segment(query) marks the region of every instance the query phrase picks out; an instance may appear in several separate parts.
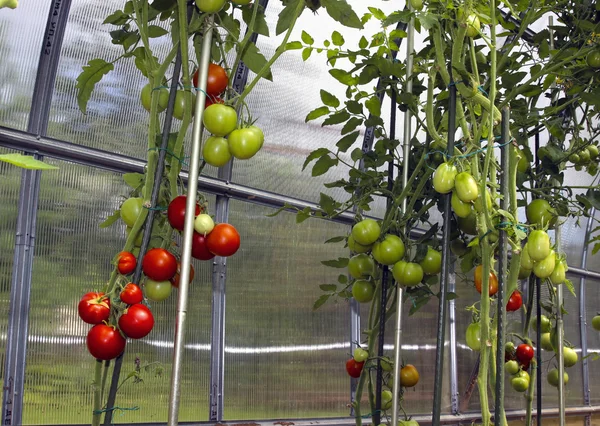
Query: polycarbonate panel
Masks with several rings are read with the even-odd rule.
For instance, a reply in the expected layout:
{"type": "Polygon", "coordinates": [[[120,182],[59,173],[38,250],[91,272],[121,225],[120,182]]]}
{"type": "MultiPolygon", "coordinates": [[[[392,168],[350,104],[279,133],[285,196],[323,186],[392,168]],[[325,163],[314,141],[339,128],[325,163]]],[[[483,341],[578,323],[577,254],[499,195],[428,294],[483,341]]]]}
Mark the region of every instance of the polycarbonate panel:
{"type": "MultiPolygon", "coordinates": [[[[589,375],[590,399],[592,405],[600,405],[600,380],[597,379],[600,377],[600,367],[599,363],[600,351],[600,332],[595,330],[592,326],[592,320],[594,316],[600,314],[600,281],[595,280],[585,279],[585,286],[586,298],[585,303],[586,308],[587,340],[589,359],[588,357],[589,375]]],[[[579,279],[573,281],[579,286],[579,279]]]]}
{"type": "MultiPolygon", "coordinates": [[[[582,426],[586,425],[585,421],[585,417],[575,416],[566,416],[565,421],[565,426],[582,426]]],[[[547,426],[556,426],[560,425],[558,417],[543,417],[542,425],[547,426]]],[[[511,426],[524,426],[527,424],[525,420],[511,420],[507,422],[511,426]]],[[[595,425],[594,421],[592,419],[592,425],[595,425]]],[[[536,422],[535,417],[533,422],[536,422]]]]}
{"type": "MultiPolygon", "coordinates": [[[[6,348],[6,337],[7,333],[11,283],[12,275],[15,238],[17,219],[19,194],[21,181],[22,169],[4,162],[0,162],[0,199],[2,199],[2,203],[0,203],[0,337],[0,377],[4,377],[5,358],[6,348]]],[[[13,151],[0,147],[0,154],[4,154],[13,153],[13,151]]]]}
{"type": "Polygon", "coordinates": [[[27,128],[33,93],[35,80],[43,39],[43,35],[51,2],[41,2],[37,0],[21,0],[17,9],[0,8],[0,58],[2,58],[0,69],[0,126],[23,130],[27,128]]]}
{"type": "Polygon", "coordinates": [[[266,217],[273,209],[231,199],[229,220],[240,232],[242,245],[239,251],[227,260],[225,357],[224,415],[226,419],[301,418],[347,416],[348,410],[350,381],[345,371],[345,362],[349,356],[350,316],[348,303],[330,301],[316,311],[312,310],[313,304],[321,294],[320,284],[337,282],[337,276],[347,271],[325,267],[319,262],[347,255],[341,244],[323,244],[326,239],[348,233],[347,226],[320,220],[310,219],[300,224],[295,224],[295,214],[284,212],[275,217],[266,217]]]}
{"type": "MultiPolygon", "coordinates": [[[[111,260],[122,248],[125,238],[125,226],[119,221],[109,228],[99,228],[99,224],[117,208],[129,191],[118,174],[60,161],[48,161],[61,169],[42,173],[32,286],[30,328],[25,387],[24,418],[25,424],[57,424],[90,423],[92,413],[94,360],[87,351],[85,337],[90,327],[78,318],[77,304],[81,296],[88,291],[103,289],[111,273],[111,260]]],[[[129,341],[124,358],[121,381],[138,370],[140,381],[132,375],[117,394],[115,417],[117,422],[166,422],[170,383],[173,338],[175,326],[177,297],[175,290],[169,299],[161,303],[149,302],[157,323],[150,335],[138,341],[129,341]]],[[[211,273],[210,264],[195,263],[196,277],[191,288],[182,378],[181,421],[207,419],[208,403],[208,360],[209,348],[211,273]]]]}

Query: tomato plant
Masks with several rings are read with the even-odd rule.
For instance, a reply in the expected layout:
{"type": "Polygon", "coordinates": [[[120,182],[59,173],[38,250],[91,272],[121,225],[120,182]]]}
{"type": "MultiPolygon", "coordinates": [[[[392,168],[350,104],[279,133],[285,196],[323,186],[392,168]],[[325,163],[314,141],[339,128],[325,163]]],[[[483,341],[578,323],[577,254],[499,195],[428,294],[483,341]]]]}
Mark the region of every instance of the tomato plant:
{"type": "Polygon", "coordinates": [[[161,281],[170,280],[175,274],[177,270],[177,261],[174,255],[162,248],[153,248],[146,253],[142,262],[142,268],[145,275],[152,280],[161,281]]]}
{"type": "Polygon", "coordinates": [[[382,265],[392,265],[401,260],[405,253],[405,247],[403,241],[397,235],[387,234],[382,241],[376,242],[373,244],[372,253],[373,258],[382,265]]]}
{"type": "MultiPolygon", "coordinates": [[[[482,290],[483,274],[483,265],[478,265],[475,269],[474,275],[474,279],[476,290],[481,294],[482,290]]],[[[490,270],[489,277],[489,295],[490,297],[496,294],[498,290],[498,280],[496,274],[490,270]]]]}
{"type": "Polygon", "coordinates": [[[81,319],[88,324],[99,324],[104,321],[108,321],[110,313],[110,299],[102,292],[88,292],[80,300],[78,306],[78,312],[81,319]]]}
{"type": "Polygon", "coordinates": [[[124,351],[126,344],[126,340],[114,326],[103,324],[98,324],[91,328],[87,335],[86,342],[88,350],[93,357],[102,360],[111,360],[117,357],[124,351]]]}
{"type": "Polygon", "coordinates": [[[152,313],[148,307],[140,303],[137,303],[127,308],[120,317],[118,322],[120,330],[128,337],[134,339],[141,339],[150,333],[154,325],[154,318],[152,313]]]}
{"type": "Polygon", "coordinates": [[[348,374],[350,377],[355,378],[359,378],[361,374],[363,368],[364,362],[358,362],[353,359],[355,358],[350,358],[346,363],[346,370],[348,374]]]}
{"type": "Polygon", "coordinates": [[[520,309],[523,303],[522,298],[520,291],[516,290],[511,294],[507,303],[506,310],[510,312],[512,312],[516,311],[520,309]]]}
{"type": "Polygon", "coordinates": [[[230,256],[236,253],[240,246],[240,236],[236,229],[232,225],[225,223],[221,223],[216,225],[212,231],[208,235],[206,239],[206,246],[210,252],[216,255],[225,257],[230,256]]]}
{"type": "Polygon", "coordinates": [[[237,123],[237,113],[232,107],[221,104],[213,104],[205,109],[203,116],[203,123],[206,129],[215,136],[225,136],[232,132],[235,128],[237,123]]]}
{"type": "Polygon", "coordinates": [[[132,305],[140,303],[143,301],[143,293],[139,286],[135,284],[130,282],[123,289],[120,294],[120,300],[128,305],[132,305]]]}
{"type": "Polygon", "coordinates": [[[202,153],[204,161],[208,164],[215,167],[221,167],[228,163],[232,156],[229,145],[228,140],[223,137],[211,136],[205,141],[202,153]]]}
{"type": "Polygon", "coordinates": [[[418,371],[415,366],[411,364],[407,364],[401,368],[400,375],[401,381],[400,379],[401,386],[408,387],[414,387],[418,382],[420,377],[418,371]]]}
{"type": "MultiPolygon", "coordinates": [[[[187,199],[187,196],[181,195],[174,198],[169,204],[167,211],[167,217],[170,225],[176,230],[183,231],[185,222],[185,215],[187,199]]],[[[202,211],[200,205],[196,203],[195,214],[197,217],[202,211]]]]}

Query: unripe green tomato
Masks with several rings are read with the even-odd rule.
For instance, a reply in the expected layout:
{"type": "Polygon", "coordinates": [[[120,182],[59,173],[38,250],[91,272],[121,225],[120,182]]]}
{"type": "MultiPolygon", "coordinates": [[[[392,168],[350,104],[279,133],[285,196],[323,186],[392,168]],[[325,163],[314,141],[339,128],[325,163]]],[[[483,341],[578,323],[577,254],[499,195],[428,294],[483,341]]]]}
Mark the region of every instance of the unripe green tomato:
{"type": "Polygon", "coordinates": [[[473,38],[479,35],[481,27],[481,24],[479,18],[474,14],[472,14],[468,16],[466,21],[467,27],[466,35],[469,37],[473,38]]]}
{"type": "Polygon", "coordinates": [[[215,228],[215,224],[211,216],[207,214],[203,213],[195,217],[194,222],[194,230],[198,233],[206,236],[208,234],[215,228]]]}
{"type": "Polygon", "coordinates": [[[404,286],[409,287],[418,285],[422,280],[424,275],[422,267],[419,264],[411,262],[399,261],[393,266],[392,271],[393,276],[396,281],[400,286],[404,286]]]}
{"type": "Polygon", "coordinates": [[[472,212],[472,208],[471,203],[467,203],[462,201],[458,196],[455,190],[453,190],[451,198],[451,205],[454,212],[458,217],[465,218],[469,216],[472,212]]]}
{"type": "Polygon", "coordinates": [[[457,174],[455,178],[455,190],[457,195],[459,199],[465,203],[469,203],[475,201],[479,194],[479,189],[477,183],[471,174],[467,172],[462,172],[457,174]]]}
{"type": "Polygon", "coordinates": [[[467,253],[469,249],[465,243],[465,242],[458,238],[451,240],[450,247],[452,253],[458,257],[460,257],[467,253]]]}
{"type": "Polygon", "coordinates": [[[369,355],[368,351],[362,348],[359,347],[354,350],[353,357],[355,361],[359,362],[363,362],[367,360],[369,355]]]}
{"type": "MultiPolygon", "coordinates": [[[[477,198],[474,202],[474,207],[477,212],[482,213],[483,209],[482,197],[480,193],[477,198]]],[[[492,206],[492,201],[491,196],[488,190],[486,188],[486,202],[488,211],[491,210],[492,206]]]]}
{"type": "Polygon", "coordinates": [[[529,254],[528,247],[527,243],[524,244],[521,254],[521,267],[525,269],[532,270],[534,264],[529,254]]]}
{"type": "Polygon", "coordinates": [[[533,261],[537,262],[541,261],[545,259],[549,256],[551,249],[551,245],[549,235],[544,231],[539,230],[535,230],[530,233],[527,244],[528,252],[530,257],[533,261]]]}
{"type": "Polygon", "coordinates": [[[371,301],[373,297],[374,291],[374,287],[372,283],[366,280],[358,280],[353,283],[352,289],[352,294],[355,300],[360,303],[366,303],[371,301]]]}
{"type": "Polygon", "coordinates": [[[584,165],[590,162],[591,158],[590,156],[590,152],[586,149],[585,149],[579,152],[580,161],[579,164],[584,165]]]}
{"type": "Polygon", "coordinates": [[[473,212],[472,214],[465,218],[458,218],[457,220],[459,228],[465,233],[469,235],[477,235],[477,227],[476,216],[473,212]]]}
{"type": "MultiPolygon", "coordinates": [[[[143,107],[150,113],[151,107],[152,95],[153,89],[149,83],[142,88],[140,96],[143,107]]],[[[158,91],[159,96],[158,107],[158,112],[161,112],[165,110],[168,104],[169,94],[168,90],[165,88],[157,88],[156,91],[158,91]]]]}
{"type": "Polygon", "coordinates": [[[203,158],[207,164],[216,167],[221,167],[228,163],[232,157],[227,139],[223,137],[211,136],[205,142],[203,148],[203,158]]]}
{"type": "Polygon", "coordinates": [[[579,155],[575,153],[572,153],[568,158],[568,160],[574,164],[579,164],[581,160],[579,155]]]}
{"type": "Polygon", "coordinates": [[[598,147],[594,145],[588,145],[586,149],[588,152],[591,160],[593,160],[597,158],[600,153],[598,147]]]}
{"type": "Polygon", "coordinates": [[[505,352],[514,353],[516,348],[514,342],[510,341],[508,341],[505,345],[505,352]]]}
{"type": "Polygon", "coordinates": [[[592,326],[594,330],[599,331],[600,331],[600,315],[597,315],[592,318],[592,326]]]}
{"type": "MultiPolygon", "coordinates": [[[[547,380],[549,384],[555,387],[558,387],[559,383],[559,372],[557,368],[553,368],[548,372],[547,376],[547,380]]],[[[565,386],[568,384],[569,378],[567,372],[563,372],[563,383],[565,386]]]]}
{"type": "Polygon", "coordinates": [[[423,8],[423,0],[410,0],[410,4],[414,11],[421,11],[423,8]]]}
{"type": "Polygon", "coordinates": [[[433,275],[438,274],[441,270],[441,253],[438,251],[428,246],[428,249],[424,259],[419,262],[422,268],[424,273],[428,275],[433,275]]]}
{"type": "Polygon", "coordinates": [[[546,200],[542,199],[536,199],[527,205],[526,210],[526,216],[529,224],[533,225],[537,225],[539,227],[549,226],[551,229],[555,224],[557,219],[557,215],[556,211],[546,200]]]}
{"type": "Polygon", "coordinates": [[[553,351],[554,349],[551,342],[551,337],[550,332],[546,332],[548,333],[542,333],[541,336],[541,340],[540,345],[544,350],[549,351],[553,351]]]}
{"type": "MultiPolygon", "coordinates": [[[[552,325],[550,319],[546,316],[541,314],[540,319],[540,329],[542,333],[549,333],[552,329],[552,325]]],[[[537,316],[536,316],[532,319],[531,328],[533,331],[537,331],[537,316]]]]}
{"type": "Polygon", "coordinates": [[[576,166],[574,167],[576,171],[582,171],[583,169],[582,165],[580,164],[576,164],[578,165],[574,165],[576,166]]]}
{"type": "Polygon", "coordinates": [[[205,13],[216,13],[220,11],[226,3],[225,0],[194,0],[199,10],[205,13]]]}
{"type": "Polygon", "coordinates": [[[372,244],[376,242],[380,236],[381,229],[378,223],[373,219],[364,219],[353,226],[352,231],[352,236],[354,239],[354,241],[362,245],[367,246],[372,244]]]}
{"type": "Polygon", "coordinates": [[[373,259],[369,256],[363,253],[364,254],[358,254],[349,259],[348,266],[348,270],[351,276],[356,279],[360,279],[368,277],[373,275],[375,269],[375,265],[373,259]]]}
{"type": "Polygon", "coordinates": [[[566,271],[565,264],[557,259],[556,260],[555,267],[552,273],[549,278],[550,278],[551,283],[555,285],[563,284],[565,282],[566,278],[566,271]]]}
{"type": "Polygon", "coordinates": [[[587,166],[587,172],[590,176],[594,176],[595,177],[598,172],[598,165],[593,163],[592,163],[587,166]]]}
{"type": "Polygon", "coordinates": [[[455,179],[458,173],[457,168],[452,164],[447,162],[439,165],[436,170],[434,174],[433,181],[433,186],[436,192],[443,194],[449,193],[454,187],[455,183],[455,179]]]}
{"type": "Polygon", "coordinates": [[[518,148],[516,148],[518,151],[520,157],[518,162],[517,164],[517,168],[518,172],[522,173],[526,173],[529,170],[531,165],[525,154],[518,148]]]}
{"type": "Polygon", "coordinates": [[[524,392],[528,389],[529,385],[529,381],[527,379],[517,376],[516,376],[511,379],[511,385],[514,390],[518,392],[524,392]]]}
{"type": "Polygon", "coordinates": [[[528,269],[524,268],[521,266],[519,270],[518,279],[521,280],[528,278],[531,274],[532,273],[532,269],[528,269]]]}
{"type": "Polygon", "coordinates": [[[533,272],[538,278],[542,279],[549,278],[554,270],[556,266],[556,256],[554,250],[551,250],[550,254],[544,259],[540,261],[536,262],[533,268],[533,272]]]}
{"type": "Polygon", "coordinates": [[[381,407],[383,410],[387,410],[391,408],[392,406],[392,400],[393,396],[391,391],[387,390],[383,390],[381,394],[381,407]]]}
{"type": "Polygon", "coordinates": [[[564,367],[568,368],[573,366],[577,363],[578,359],[578,356],[575,350],[569,347],[563,347],[563,361],[564,367]]]}
{"type": "Polygon", "coordinates": [[[231,0],[232,3],[242,6],[247,5],[253,0],[231,0]]]}
{"type": "Polygon", "coordinates": [[[371,250],[372,246],[373,245],[363,245],[356,242],[352,236],[353,235],[349,235],[348,238],[348,247],[352,252],[357,253],[366,253],[371,250]]]}
{"type": "Polygon", "coordinates": [[[513,375],[517,374],[519,371],[519,365],[517,361],[513,360],[510,360],[505,363],[505,370],[508,374],[513,375]]]}
{"type": "Polygon", "coordinates": [[[467,327],[466,334],[466,343],[468,347],[474,351],[479,351],[481,348],[481,327],[479,322],[473,322],[467,327]]]}
{"type": "Polygon", "coordinates": [[[136,197],[126,199],[121,206],[120,211],[120,216],[123,221],[128,227],[133,227],[138,217],[141,213],[143,208],[143,202],[142,198],[136,197]]]}
{"type": "Polygon", "coordinates": [[[377,262],[383,265],[392,265],[401,260],[405,253],[405,247],[403,241],[397,235],[387,234],[382,241],[374,242],[372,250],[372,256],[377,262]]]}

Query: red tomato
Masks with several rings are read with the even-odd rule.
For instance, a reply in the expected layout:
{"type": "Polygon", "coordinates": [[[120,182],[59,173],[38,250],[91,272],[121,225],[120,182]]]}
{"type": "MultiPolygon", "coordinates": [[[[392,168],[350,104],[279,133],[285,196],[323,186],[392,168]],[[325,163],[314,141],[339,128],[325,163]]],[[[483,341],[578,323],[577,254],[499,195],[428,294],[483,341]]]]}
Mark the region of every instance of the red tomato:
{"type": "MultiPolygon", "coordinates": [[[[183,232],[185,220],[185,213],[187,198],[185,195],[180,195],[172,200],[169,205],[167,211],[167,217],[170,224],[173,228],[183,232]]],[[[195,216],[199,215],[202,210],[198,204],[196,204],[195,216]]]]}
{"type": "Polygon", "coordinates": [[[99,324],[109,319],[110,311],[110,299],[101,292],[89,292],[82,297],[78,305],[78,312],[81,319],[85,322],[91,324],[99,324]]]}
{"type": "Polygon", "coordinates": [[[354,358],[350,358],[346,363],[346,370],[349,375],[354,378],[359,378],[363,369],[364,361],[360,362],[355,361],[354,358]]]}
{"type": "Polygon", "coordinates": [[[523,302],[521,293],[517,290],[515,290],[510,297],[507,303],[507,308],[506,306],[507,311],[511,312],[519,310],[521,307],[523,302]]]}
{"type": "Polygon", "coordinates": [[[120,274],[125,275],[131,274],[135,270],[137,263],[137,259],[132,253],[123,251],[124,252],[119,253],[118,258],[118,262],[117,267],[120,274]]]}
{"type": "Polygon", "coordinates": [[[207,238],[202,234],[195,232],[194,231],[192,239],[192,257],[201,260],[210,260],[216,256],[208,250],[207,243],[207,238]]]}
{"type": "MultiPolygon", "coordinates": [[[[181,264],[179,261],[177,264],[177,271],[176,273],[170,281],[172,285],[173,286],[177,288],[179,287],[180,277],[181,268],[181,264]]],[[[193,280],[195,273],[193,266],[190,263],[189,282],[190,284],[193,280]]]]}
{"type": "Polygon", "coordinates": [[[86,341],[88,350],[93,357],[102,360],[110,360],[115,358],[123,352],[126,344],[126,340],[115,327],[104,324],[96,324],[88,333],[86,341]]]}
{"type": "MultiPolygon", "coordinates": [[[[482,291],[483,273],[483,265],[478,265],[475,270],[474,276],[475,286],[480,295],[482,291]]],[[[490,297],[496,294],[498,290],[498,281],[496,275],[490,270],[489,277],[489,295],[490,297]]]]}
{"type": "Polygon", "coordinates": [[[142,291],[139,286],[135,284],[130,282],[124,288],[120,294],[120,300],[129,305],[133,305],[139,303],[143,300],[143,295],[142,291]]]}
{"type": "Polygon", "coordinates": [[[166,281],[171,279],[175,274],[177,270],[177,261],[174,255],[162,248],[154,248],[147,252],[143,259],[142,268],[145,275],[149,278],[156,281],[166,281]]]}
{"type": "Polygon", "coordinates": [[[523,366],[527,365],[528,366],[531,360],[534,356],[534,349],[529,345],[525,343],[523,343],[518,346],[516,350],[516,356],[518,360],[523,366]]]}
{"type": "Polygon", "coordinates": [[[238,231],[231,225],[226,223],[222,223],[216,225],[212,231],[207,235],[207,247],[210,252],[216,255],[225,257],[233,255],[239,249],[240,243],[240,237],[238,231]]]}
{"type": "Polygon", "coordinates": [[[153,315],[149,308],[142,304],[138,303],[133,305],[126,309],[119,319],[119,327],[126,336],[136,340],[144,337],[150,333],[154,325],[154,320],[153,315]]]}
{"type": "MultiPolygon", "coordinates": [[[[216,64],[210,63],[208,69],[208,74],[206,92],[209,96],[216,96],[221,94],[227,87],[229,80],[226,72],[224,68],[216,64]]],[[[193,76],[193,83],[195,87],[198,87],[199,70],[196,71],[193,76]]]]}

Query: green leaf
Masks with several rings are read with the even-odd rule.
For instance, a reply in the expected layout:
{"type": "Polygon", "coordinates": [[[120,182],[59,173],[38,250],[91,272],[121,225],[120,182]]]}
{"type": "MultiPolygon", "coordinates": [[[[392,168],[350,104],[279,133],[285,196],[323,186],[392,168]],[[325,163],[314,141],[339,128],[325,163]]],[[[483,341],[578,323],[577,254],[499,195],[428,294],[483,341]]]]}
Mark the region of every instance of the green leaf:
{"type": "MultiPolygon", "coordinates": [[[[240,33],[240,22],[232,17],[233,16],[229,14],[225,14],[221,21],[224,28],[228,30],[229,36],[236,40],[239,39],[240,33]]],[[[202,21],[204,20],[199,20],[202,21]]]]}
{"type": "Polygon", "coordinates": [[[350,118],[350,115],[347,111],[343,110],[339,110],[341,111],[331,114],[327,119],[326,118],[322,124],[322,126],[333,125],[342,123],[346,121],[350,118]]]}
{"type": "Polygon", "coordinates": [[[341,83],[348,86],[352,86],[357,84],[357,78],[353,76],[352,75],[352,74],[344,70],[338,69],[333,69],[329,70],[330,75],[340,82],[341,83]]]}
{"type": "Polygon", "coordinates": [[[328,114],[330,111],[328,107],[324,106],[322,106],[308,113],[305,119],[305,122],[307,122],[318,118],[328,114]]]}
{"type": "Polygon", "coordinates": [[[326,10],[330,17],[345,26],[359,29],[363,29],[363,25],[361,21],[349,4],[344,0],[321,0],[321,4],[326,10]]]}
{"type": "MultiPolygon", "coordinates": [[[[126,2],[124,7],[123,10],[124,13],[129,15],[133,13],[134,11],[133,2],[130,0],[126,2]]],[[[176,1],[174,0],[169,0],[172,1],[176,1]]],[[[153,6],[154,8],[154,3],[153,6]]]]}
{"type": "Polygon", "coordinates": [[[324,174],[332,167],[336,166],[339,160],[333,159],[326,154],[318,159],[313,167],[312,172],[313,177],[319,176],[324,174]]]}
{"type": "Polygon", "coordinates": [[[154,1],[151,6],[155,9],[159,11],[166,11],[176,6],[177,2],[177,0],[154,0],[154,1]]]}
{"type": "Polygon", "coordinates": [[[305,31],[303,30],[301,34],[301,38],[304,43],[310,45],[311,45],[314,43],[314,39],[305,31]]]}
{"type": "Polygon", "coordinates": [[[323,291],[330,292],[335,292],[337,289],[337,285],[335,284],[322,284],[318,287],[323,291]]]}
{"type": "Polygon", "coordinates": [[[98,226],[101,228],[107,228],[109,227],[118,220],[120,219],[120,210],[115,210],[112,215],[111,215],[104,221],[98,226]]]}
{"type": "Polygon", "coordinates": [[[501,215],[505,217],[510,221],[514,223],[516,221],[514,217],[511,213],[507,211],[502,209],[498,209],[497,212],[501,215]]]}
{"type": "Polygon", "coordinates": [[[577,297],[573,283],[569,280],[565,280],[564,284],[570,292],[574,297],[577,297]]]}
{"type": "Polygon", "coordinates": [[[292,19],[293,19],[299,2],[304,2],[304,0],[290,0],[285,6],[283,10],[279,13],[279,17],[276,26],[276,35],[279,35],[289,29],[292,19]]]}
{"type": "Polygon", "coordinates": [[[338,236],[329,239],[325,241],[325,244],[331,243],[335,243],[339,242],[344,241],[346,240],[346,236],[338,236]]]}
{"type": "Polygon", "coordinates": [[[307,157],[303,165],[302,170],[304,170],[312,161],[330,153],[330,150],[326,148],[322,147],[315,150],[310,153],[307,157]]]}
{"type": "Polygon", "coordinates": [[[362,104],[357,101],[353,100],[351,100],[346,102],[346,107],[349,112],[355,114],[362,114],[363,112],[363,108],[362,104]]]}
{"type": "Polygon", "coordinates": [[[320,197],[319,204],[320,207],[326,214],[330,216],[335,213],[336,210],[339,205],[339,203],[335,201],[332,197],[326,194],[322,193],[320,193],[320,197]]]}
{"type": "Polygon", "coordinates": [[[132,18],[127,14],[120,10],[117,10],[107,17],[103,22],[103,24],[110,24],[118,26],[121,26],[127,23],[127,21],[132,18]]]}
{"type": "Polygon", "coordinates": [[[337,108],[340,104],[340,102],[338,98],[332,94],[322,89],[320,91],[320,97],[323,104],[328,106],[330,107],[337,108]]]}
{"type": "Polygon", "coordinates": [[[343,46],[345,42],[344,38],[343,38],[342,34],[337,31],[333,31],[331,38],[333,45],[338,46],[343,46]]]}
{"type": "Polygon", "coordinates": [[[338,268],[344,268],[348,266],[348,263],[349,259],[344,257],[340,257],[337,259],[321,261],[322,264],[329,267],[338,268]]]}
{"type": "Polygon", "coordinates": [[[362,36],[359,42],[359,47],[362,49],[366,49],[368,46],[368,40],[363,36],[362,36]]]}
{"type": "Polygon", "coordinates": [[[597,210],[600,210],[600,192],[599,190],[595,190],[589,189],[586,194],[585,197],[588,202],[597,210]]]}
{"type": "Polygon", "coordinates": [[[85,115],[87,107],[87,103],[96,84],[101,80],[103,76],[114,69],[114,65],[105,61],[105,60],[96,58],[89,61],[87,66],[84,66],[82,73],[77,78],[77,83],[76,88],[78,89],[77,96],[78,106],[85,115]]]}
{"type": "MultiPolygon", "coordinates": [[[[244,53],[242,57],[242,60],[249,69],[257,75],[261,70],[267,63],[266,58],[260,53],[258,49],[254,43],[249,43],[246,48],[244,53]]],[[[270,70],[264,74],[264,78],[272,82],[272,75],[270,70]]]]}
{"type": "Polygon", "coordinates": [[[330,294],[325,294],[321,296],[320,296],[314,304],[313,306],[313,310],[316,310],[326,303],[330,296],[330,294]]]}
{"type": "Polygon", "coordinates": [[[139,173],[126,173],[123,175],[123,179],[126,184],[132,188],[135,189],[143,185],[144,181],[144,175],[139,173]]]}
{"type": "Polygon", "coordinates": [[[369,111],[371,115],[379,117],[381,116],[381,103],[380,99],[376,96],[374,95],[365,102],[365,105],[369,111]]]}
{"type": "Polygon", "coordinates": [[[158,38],[168,34],[167,30],[157,25],[152,25],[148,26],[148,36],[151,38],[158,38]]]}
{"type": "Polygon", "coordinates": [[[359,126],[363,124],[363,119],[358,117],[351,117],[342,128],[341,133],[343,135],[353,131],[359,126]]]}
{"type": "Polygon", "coordinates": [[[340,274],[339,276],[338,274],[338,282],[341,284],[347,284],[348,282],[348,276],[344,274],[340,274]]]}
{"type": "MultiPolygon", "coordinates": [[[[254,32],[265,37],[269,37],[270,31],[269,33],[269,28],[265,18],[264,12],[261,7],[257,13],[255,20],[254,27],[254,32]]],[[[247,25],[249,25],[251,21],[252,15],[253,12],[251,8],[242,8],[242,18],[247,25]]]]}
{"type": "Polygon", "coordinates": [[[346,152],[356,141],[360,132],[359,131],[355,131],[355,132],[349,134],[340,139],[336,144],[340,152],[346,152]]]}
{"type": "Polygon", "coordinates": [[[313,49],[314,48],[308,47],[302,51],[302,57],[303,61],[305,61],[311,56],[313,49]]]}
{"type": "Polygon", "coordinates": [[[291,50],[299,50],[303,48],[303,46],[301,42],[299,41],[294,41],[286,44],[284,48],[286,51],[291,50]]]}
{"type": "Polygon", "coordinates": [[[381,21],[386,19],[386,17],[385,13],[381,10],[377,8],[373,7],[368,7],[368,10],[371,12],[372,16],[381,21]]]}
{"type": "Polygon", "coordinates": [[[438,19],[436,15],[428,13],[425,13],[420,15],[418,20],[423,29],[428,30],[432,28],[438,23],[438,19]]]}
{"type": "Polygon", "coordinates": [[[309,218],[311,217],[311,210],[308,206],[306,208],[297,212],[296,219],[296,223],[298,224],[303,222],[309,218]]]}
{"type": "Polygon", "coordinates": [[[32,156],[18,153],[0,154],[0,161],[12,164],[16,166],[24,169],[37,170],[54,170],[59,169],[59,167],[48,164],[42,161],[36,159],[32,156]]]}

